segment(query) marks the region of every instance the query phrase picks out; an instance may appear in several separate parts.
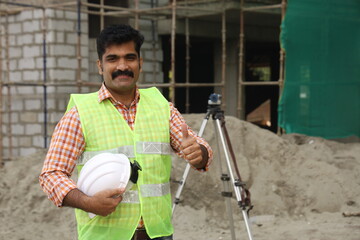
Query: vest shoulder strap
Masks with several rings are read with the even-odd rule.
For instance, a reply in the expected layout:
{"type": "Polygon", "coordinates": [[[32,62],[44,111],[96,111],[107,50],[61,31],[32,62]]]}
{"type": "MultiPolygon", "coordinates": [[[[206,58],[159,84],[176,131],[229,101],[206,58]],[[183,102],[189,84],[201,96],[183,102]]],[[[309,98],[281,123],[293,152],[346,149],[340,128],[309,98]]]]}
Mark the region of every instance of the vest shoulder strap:
{"type": "Polygon", "coordinates": [[[94,93],[80,94],[71,94],[70,97],[69,102],[67,106],[66,112],[68,112],[69,111],[81,101],[90,97],[92,97],[97,96],[98,92],[92,92],[94,93]]]}
{"type": "Polygon", "coordinates": [[[139,89],[141,97],[149,97],[156,98],[157,101],[162,101],[160,102],[168,104],[168,101],[156,87],[151,87],[149,88],[139,89]]]}

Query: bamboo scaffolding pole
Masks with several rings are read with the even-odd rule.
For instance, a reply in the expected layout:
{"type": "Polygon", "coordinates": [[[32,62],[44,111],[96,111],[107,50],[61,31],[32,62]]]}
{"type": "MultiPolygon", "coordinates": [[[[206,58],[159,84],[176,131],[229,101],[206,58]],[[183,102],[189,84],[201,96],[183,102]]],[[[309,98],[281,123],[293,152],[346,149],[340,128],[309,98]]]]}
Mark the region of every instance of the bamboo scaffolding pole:
{"type": "MultiPolygon", "coordinates": [[[[156,13],[158,11],[169,10],[173,9],[172,8],[172,5],[168,5],[166,6],[158,7],[142,9],[133,9],[130,11],[134,12],[138,12],[140,14],[144,14],[154,12],[156,13]]],[[[171,14],[171,10],[169,13],[169,15],[171,14]]],[[[160,14],[162,14],[161,12],[160,14]]]]}
{"type": "MultiPolygon", "coordinates": [[[[152,74],[152,83],[154,84],[156,83],[157,73],[157,68],[156,70],[157,63],[155,60],[157,59],[156,54],[156,45],[158,38],[157,40],[156,34],[156,30],[157,28],[155,20],[151,20],[151,25],[152,43],[152,55],[153,59],[152,66],[153,71],[152,74]]],[[[154,1],[155,0],[151,0],[151,8],[152,8],[158,5],[158,1],[157,0],[155,4],[154,1]]]]}
{"type": "Polygon", "coordinates": [[[171,10],[173,6],[169,5],[169,6],[159,7],[144,9],[137,9],[139,10],[134,9],[128,10],[130,9],[126,10],[128,11],[124,10],[110,11],[105,13],[105,15],[116,15],[124,17],[125,16],[134,16],[135,13],[137,13],[141,15],[147,14],[150,15],[154,15],[161,14],[166,15],[166,14],[170,16],[172,14],[171,11],[165,12],[157,12],[160,11],[164,11],[171,10]]]}
{"type": "MultiPolygon", "coordinates": [[[[224,86],[226,85],[226,60],[227,56],[226,49],[227,51],[226,40],[226,16],[225,1],[223,0],[222,3],[222,13],[221,17],[222,25],[221,33],[222,43],[222,67],[221,78],[221,82],[223,85],[224,86]]],[[[223,87],[221,92],[222,98],[222,108],[225,109],[226,109],[226,99],[225,88],[226,87],[223,87]]]]}
{"type": "Polygon", "coordinates": [[[104,18],[104,12],[105,14],[104,7],[105,7],[104,4],[104,0],[101,0],[100,3],[100,32],[103,28],[104,29],[105,24],[104,21],[105,21],[104,18]]]}
{"type": "MultiPolygon", "coordinates": [[[[25,9],[28,9],[29,7],[34,8],[43,8],[45,7],[41,5],[29,4],[15,2],[5,1],[0,1],[0,3],[3,3],[7,5],[20,6],[24,8],[15,8],[10,10],[12,10],[21,11],[25,9]]],[[[8,8],[7,10],[9,10],[8,8]]]]}
{"type": "Polygon", "coordinates": [[[135,2],[135,14],[134,12],[135,18],[135,29],[138,30],[139,30],[139,11],[138,13],[139,7],[139,0],[134,0],[135,2]]]}
{"type": "Polygon", "coordinates": [[[265,81],[261,82],[251,81],[247,81],[245,82],[245,81],[240,83],[242,84],[240,85],[245,86],[261,86],[268,85],[266,86],[271,85],[279,85],[280,82],[278,81],[265,81]]]}
{"type": "MultiPolygon", "coordinates": [[[[47,8],[55,8],[55,9],[59,7],[73,7],[77,5],[77,4],[76,0],[75,0],[71,2],[63,2],[59,1],[58,3],[54,4],[44,4],[44,7],[47,8]]],[[[73,10],[74,12],[74,8],[72,8],[73,10]]]]}
{"type": "MultiPolygon", "coordinates": [[[[82,13],[85,13],[93,15],[103,15],[104,17],[108,16],[109,17],[122,17],[120,18],[128,17],[130,18],[134,16],[134,13],[130,13],[122,11],[112,11],[101,13],[99,11],[95,11],[91,10],[82,9],[82,13]]],[[[151,16],[150,14],[148,15],[150,16],[144,15],[140,13],[142,19],[158,19],[162,17],[157,17],[151,16]]],[[[162,15],[160,16],[166,15],[165,13],[163,14],[152,14],[157,16],[162,15]]],[[[168,14],[166,14],[170,16],[171,14],[172,13],[168,14]]]]}
{"type": "MultiPolygon", "coordinates": [[[[19,82],[13,82],[3,83],[2,85],[7,87],[8,86],[32,86],[36,87],[51,86],[77,86],[77,83],[73,81],[68,81],[70,82],[63,82],[59,83],[55,82],[46,82],[45,84],[42,82],[25,82],[27,83],[19,82]]],[[[175,83],[174,85],[177,87],[220,87],[225,86],[221,83],[175,83]]],[[[139,84],[139,87],[151,86],[160,87],[170,87],[174,84],[170,83],[161,83],[149,84],[145,83],[143,84],[139,84]]],[[[83,81],[81,86],[94,87],[100,87],[102,83],[100,82],[87,82],[83,81]]]]}
{"type": "Polygon", "coordinates": [[[186,17],[191,18],[196,18],[209,16],[220,15],[223,13],[220,11],[218,11],[216,12],[205,13],[193,14],[186,17]]]}
{"type": "MultiPolygon", "coordinates": [[[[189,83],[190,79],[190,42],[189,23],[189,18],[186,17],[185,20],[185,38],[186,54],[185,58],[186,64],[186,74],[186,83],[189,83]]],[[[186,89],[186,95],[185,112],[188,113],[190,112],[190,92],[188,86],[186,89]]],[[[186,5],[188,1],[186,0],[186,5]]]]}
{"type": "Polygon", "coordinates": [[[196,12],[202,11],[205,12],[212,12],[217,13],[221,12],[221,11],[213,9],[206,8],[194,7],[187,7],[177,6],[177,9],[180,10],[190,10],[196,12]]]}
{"type": "Polygon", "coordinates": [[[77,65],[76,80],[78,88],[78,93],[81,93],[82,91],[82,81],[81,74],[82,64],[81,45],[81,1],[79,0],[77,0],[77,42],[76,48],[77,56],[77,65]]]}
{"type": "MultiPolygon", "coordinates": [[[[280,44],[280,57],[279,62],[280,60],[279,66],[280,64],[279,75],[279,102],[280,100],[283,92],[285,73],[285,51],[281,46],[281,42],[280,44]]],[[[281,5],[281,24],[283,21],[285,16],[287,3],[286,4],[286,0],[282,0],[281,5]]],[[[283,133],[283,129],[278,126],[277,130],[277,134],[280,135],[283,133]]]]}
{"type": "MultiPolygon", "coordinates": [[[[47,82],[47,61],[46,42],[47,24],[47,20],[45,10],[45,8],[42,8],[42,17],[43,15],[42,22],[42,33],[43,43],[43,83],[45,83],[47,82]]],[[[46,84],[44,84],[43,87],[43,104],[44,118],[44,122],[43,126],[44,130],[44,148],[47,148],[47,88],[46,84]]]]}
{"type": "Polygon", "coordinates": [[[17,14],[21,11],[7,10],[0,9],[0,16],[5,16],[6,14],[11,15],[17,14]]]}
{"type": "MultiPolygon", "coordinates": [[[[283,88],[284,82],[284,74],[285,56],[285,50],[280,46],[280,57],[279,62],[280,60],[279,81],[279,97],[281,96],[283,88]]],[[[286,0],[282,0],[281,9],[281,22],[282,22],[285,16],[286,10],[286,0]]]]}
{"type": "MultiPolygon", "coordinates": [[[[194,87],[223,87],[223,84],[221,83],[177,83],[173,84],[165,83],[159,83],[154,86],[159,87],[194,87]]],[[[141,87],[151,87],[155,85],[147,84],[142,84],[138,86],[141,87]]]]}
{"type": "Polygon", "coordinates": [[[102,3],[99,4],[91,3],[85,1],[81,1],[81,5],[86,7],[99,8],[99,9],[103,8],[105,10],[115,10],[120,11],[133,12],[135,11],[129,8],[114,6],[104,5],[104,4],[103,0],[102,3]]]}
{"type": "Polygon", "coordinates": [[[0,138],[1,142],[0,147],[0,167],[1,169],[4,165],[3,154],[3,126],[3,91],[2,93],[3,87],[3,63],[2,59],[3,53],[2,39],[3,41],[4,31],[5,31],[2,22],[2,18],[0,18],[0,138]]]}
{"type": "MultiPolygon", "coordinates": [[[[71,86],[75,87],[78,85],[76,81],[62,82],[45,82],[47,83],[39,82],[32,82],[28,81],[30,82],[9,82],[3,83],[3,86],[32,86],[36,87],[51,86],[71,86]]],[[[88,82],[82,81],[82,86],[89,86],[87,87],[96,86],[101,86],[101,82],[88,82]]]]}
{"type": "Polygon", "coordinates": [[[239,46],[239,68],[238,85],[238,89],[237,110],[237,117],[241,119],[244,119],[243,102],[243,88],[244,66],[244,18],[244,14],[243,10],[244,6],[244,0],[240,0],[240,34],[239,41],[240,39],[239,46]]]}
{"type": "MultiPolygon", "coordinates": [[[[128,17],[132,17],[136,14],[141,15],[143,19],[145,15],[164,15],[171,16],[171,11],[169,12],[159,12],[161,11],[157,12],[151,9],[140,9],[136,11],[134,9],[132,12],[122,11],[110,11],[103,14],[106,16],[111,16],[128,17]]],[[[166,9],[164,11],[171,9],[171,8],[166,7],[166,9]]]]}
{"type": "Polygon", "coordinates": [[[176,0],[173,0],[172,5],[172,19],[171,38],[171,76],[170,81],[171,85],[169,91],[169,95],[170,101],[174,103],[175,104],[175,60],[175,45],[176,25],[176,0]]]}
{"type": "MultiPolygon", "coordinates": [[[[197,18],[206,16],[210,16],[217,15],[221,14],[221,11],[213,11],[211,12],[203,13],[193,14],[184,15],[184,14],[177,13],[177,15],[182,17],[185,18],[185,17],[192,18],[197,18]]],[[[109,16],[126,17],[132,17],[133,15],[133,14],[121,12],[108,12],[104,13],[105,16],[109,16]]],[[[166,16],[170,16],[173,14],[165,12],[163,13],[149,13],[147,14],[149,19],[152,19],[148,16],[153,15],[160,16],[158,15],[166,16]]],[[[141,12],[138,14],[142,15],[142,19],[146,19],[145,13],[141,13],[141,12]]]]}
{"type": "MultiPolygon", "coordinates": [[[[190,4],[196,5],[200,4],[204,4],[215,3],[213,2],[217,3],[220,1],[218,0],[195,0],[197,1],[193,0],[187,3],[190,4]]],[[[186,5],[186,3],[184,2],[178,2],[178,5],[186,5]]]]}
{"type": "Polygon", "coordinates": [[[277,4],[273,5],[259,6],[248,7],[244,7],[243,10],[244,11],[256,11],[263,10],[274,9],[278,9],[282,7],[282,4],[277,4]]]}
{"type": "MultiPolygon", "coordinates": [[[[7,117],[8,117],[7,128],[7,133],[9,148],[8,147],[9,153],[9,158],[12,159],[13,157],[13,146],[12,136],[11,115],[11,93],[9,85],[7,88],[7,97],[6,110],[8,114],[7,117]]],[[[6,81],[10,81],[10,70],[9,41],[9,18],[8,14],[6,14],[5,19],[5,45],[6,71],[6,81]]]]}

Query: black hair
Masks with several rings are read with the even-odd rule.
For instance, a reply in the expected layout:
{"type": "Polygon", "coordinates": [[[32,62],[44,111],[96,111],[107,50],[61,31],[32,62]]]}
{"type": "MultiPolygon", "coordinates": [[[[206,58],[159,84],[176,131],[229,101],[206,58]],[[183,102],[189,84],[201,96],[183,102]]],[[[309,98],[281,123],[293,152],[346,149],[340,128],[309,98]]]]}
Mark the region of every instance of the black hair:
{"type": "Polygon", "coordinates": [[[100,62],[101,60],[106,48],[112,45],[116,44],[120,44],[132,41],[135,43],[135,49],[138,54],[139,58],[140,56],[140,49],[144,41],[144,36],[138,31],[133,28],[129,25],[121,24],[117,25],[111,25],[103,29],[97,39],[97,51],[100,62]]]}

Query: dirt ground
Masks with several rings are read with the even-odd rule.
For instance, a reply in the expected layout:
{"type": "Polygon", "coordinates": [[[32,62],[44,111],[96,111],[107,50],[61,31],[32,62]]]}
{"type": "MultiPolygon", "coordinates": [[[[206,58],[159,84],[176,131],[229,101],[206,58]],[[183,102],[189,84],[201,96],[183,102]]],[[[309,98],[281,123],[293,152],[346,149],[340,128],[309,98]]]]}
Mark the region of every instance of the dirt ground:
{"type": "MultiPolygon", "coordinates": [[[[215,132],[211,120],[206,128],[203,136],[213,147],[215,155],[213,162],[208,172],[201,173],[191,169],[181,196],[181,203],[176,207],[173,219],[175,229],[174,238],[180,240],[231,239],[231,223],[233,223],[236,239],[249,239],[248,234],[252,234],[254,240],[274,239],[279,240],[360,240],[360,216],[344,217],[342,213],[360,213],[360,142],[355,138],[346,143],[294,134],[280,136],[251,124],[232,117],[226,117],[226,124],[234,150],[239,171],[251,194],[251,199],[254,207],[250,212],[249,226],[252,230],[248,231],[235,197],[225,199],[220,193],[228,188],[232,193],[235,187],[232,183],[226,184],[220,180],[221,174],[228,173],[225,159],[215,140],[215,132]],[[227,209],[230,204],[233,222],[227,209]]],[[[31,156],[23,157],[7,163],[0,172],[0,239],[15,240],[40,239],[64,240],[76,239],[76,228],[73,209],[68,208],[58,209],[48,200],[38,184],[38,176],[41,170],[45,152],[40,152],[31,156]]],[[[172,191],[174,196],[178,187],[177,181],[183,176],[186,162],[173,156],[172,191]]],[[[197,132],[203,119],[202,114],[184,115],[189,125],[197,132]]],[[[236,175],[232,166],[231,172],[236,175]]]]}

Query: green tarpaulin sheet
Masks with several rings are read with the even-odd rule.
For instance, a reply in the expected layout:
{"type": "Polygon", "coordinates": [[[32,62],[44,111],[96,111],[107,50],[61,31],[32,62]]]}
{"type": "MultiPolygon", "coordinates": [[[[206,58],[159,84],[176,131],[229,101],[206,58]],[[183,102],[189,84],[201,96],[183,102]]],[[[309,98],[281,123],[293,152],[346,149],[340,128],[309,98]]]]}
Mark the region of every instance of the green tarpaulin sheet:
{"type": "Polygon", "coordinates": [[[284,129],[286,133],[296,133],[327,138],[340,138],[352,136],[360,136],[360,0],[289,0],[286,14],[281,27],[281,47],[286,51],[285,72],[285,84],[279,103],[279,126],[284,129]]]}

